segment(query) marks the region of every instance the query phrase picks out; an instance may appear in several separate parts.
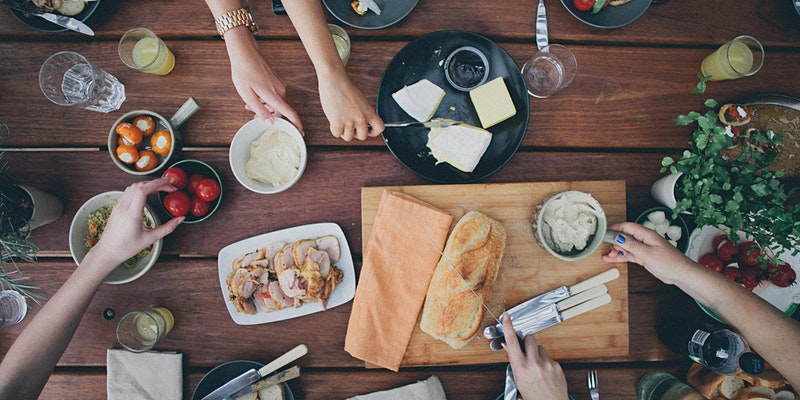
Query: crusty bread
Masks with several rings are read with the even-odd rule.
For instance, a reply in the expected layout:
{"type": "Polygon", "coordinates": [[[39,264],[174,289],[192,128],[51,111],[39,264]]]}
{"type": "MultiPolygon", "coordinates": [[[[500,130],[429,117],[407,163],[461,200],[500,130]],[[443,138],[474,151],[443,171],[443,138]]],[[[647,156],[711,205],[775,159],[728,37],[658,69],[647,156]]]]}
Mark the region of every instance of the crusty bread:
{"type": "Polygon", "coordinates": [[[738,398],[738,400],[774,400],[775,396],[775,391],[770,388],[762,386],[750,386],[743,389],[741,394],[738,398]]]}
{"type": "Polygon", "coordinates": [[[442,257],[437,265],[430,283],[423,308],[420,326],[422,330],[438,340],[442,340],[455,349],[461,348],[470,342],[482,325],[484,311],[481,302],[472,294],[464,279],[485,303],[490,296],[491,287],[498,273],[506,242],[506,231],[502,224],[479,212],[471,211],[464,215],[458,222],[448,238],[442,257]],[[457,269],[464,278],[463,281],[453,269],[457,269]]]}
{"type": "Polygon", "coordinates": [[[729,400],[733,400],[740,396],[745,386],[744,381],[740,378],[736,376],[727,376],[722,382],[719,386],[719,391],[722,396],[729,400]]]}
{"type": "Polygon", "coordinates": [[[787,385],[787,381],[785,379],[780,373],[773,369],[764,369],[762,372],[756,375],[752,375],[741,372],[737,374],[743,380],[754,386],[762,386],[772,388],[774,389],[783,387],[787,385]]]}
{"type": "Polygon", "coordinates": [[[272,385],[262,389],[258,391],[258,396],[259,400],[282,400],[285,398],[284,389],[282,384],[278,384],[276,385],[272,385]]]}
{"type": "Polygon", "coordinates": [[[693,387],[702,395],[706,398],[711,399],[719,396],[718,389],[721,383],[725,380],[726,376],[719,374],[696,363],[692,363],[687,372],[686,377],[687,383],[693,387]]]}
{"type": "Polygon", "coordinates": [[[792,391],[786,390],[781,390],[776,393],[774,400],[797,400],[797,396],[792,391]]]}

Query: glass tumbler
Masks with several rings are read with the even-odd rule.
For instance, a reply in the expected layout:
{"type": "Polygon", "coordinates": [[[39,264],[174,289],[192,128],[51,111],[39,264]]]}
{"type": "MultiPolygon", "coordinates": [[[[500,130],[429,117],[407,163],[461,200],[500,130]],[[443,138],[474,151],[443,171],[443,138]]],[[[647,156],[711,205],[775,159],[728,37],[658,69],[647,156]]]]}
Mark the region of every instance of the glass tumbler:
{"type": "Polygon", "coordinates": [[[524,64],[521,71],[528,90],[529,95],[538,98],[546,98],[565,88],[571,84],[575,77],[577,72],[577,63],[574,55],[569,49],[564,46],[556,44],[552,44],[544,47],[534,55],[534,57],[524,64]]]}
{"type": "Polygon", "coordinates": [[[39,78],[40,88],[47,99],[56,104],[64,106],[76,106],[94,111],[107,113],[119,109],[125,99],[125,87],[116,78],[89,61],[83,55],[70,51],[64,51],[53,54],[45,61],[40,69],[39,78]]]}
{"type": "Polygon", "coordinates": [[[20,322],[25,316],[27,312],[27,304],[24,297],[16,291],[12,290],[4,290],[0,292],[0,329],[6,328],[14,325],[20,322]]]}
{"type": "Polygon", "coordinates": [[[131,312],[125,315],[119,322],[117,326],[116,335],[119,343],[127,350],[134,352],[144,352],[150,350],[169,333],[174,325],[174,318],[171,312],[162,306],[153,308],[131,312]]]}

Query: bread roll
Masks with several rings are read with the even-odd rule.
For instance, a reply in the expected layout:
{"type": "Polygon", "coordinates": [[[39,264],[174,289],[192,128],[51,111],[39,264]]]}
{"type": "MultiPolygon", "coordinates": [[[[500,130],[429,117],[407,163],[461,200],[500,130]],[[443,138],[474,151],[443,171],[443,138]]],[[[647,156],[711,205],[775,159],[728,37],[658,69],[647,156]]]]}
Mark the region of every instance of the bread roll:
{"type": "Polygon", "coordinates": [[[784,387],[788,383],[780,373],[773,369],[766,369],[756,375],[752,375],[741,372],[737,375],[743,380],[754,386],[761,386],[775,389],[784,387]]]}
{"type": "Polygon", "coordinates": [[[442,257],[436,267],[427,292],[420,324],[421,329],[436,339],[444,341],[454,349],[462,348],[471,341],[480,328],[485,312],[480,301],[470,292],[470,286],[485,303],[490,296],[491,287],[498,273],[506,242],[506,231],[502,224],[479,212],[470,211],[460,219],[449,236],[442,257]],[[452,269],[459,271],[464,280],[452,269]]]}
{"type": "Polygon", "coordinates": [[[283,400],[285,397],[284,391],[283,384],[279,384],[275,385],[271,385],[258,391],[258,396],[259,400],[283,400]]]}
{"type": "Polygon", "coordinates": [[[739,395],[738,400],[774,400],[775,396],[775,391],[770,388],[762,386],[750,386],[743,389],[740,396],[739,395]]]}
{"type": "Polygon", "coordinates": [[[744,381],[740,378],[736,376],[727,376],[722,382],[719,387],[719,391],[722,396],[729,400],[733,400],[739,397],[743,390],[745,386],[744,381]]]}

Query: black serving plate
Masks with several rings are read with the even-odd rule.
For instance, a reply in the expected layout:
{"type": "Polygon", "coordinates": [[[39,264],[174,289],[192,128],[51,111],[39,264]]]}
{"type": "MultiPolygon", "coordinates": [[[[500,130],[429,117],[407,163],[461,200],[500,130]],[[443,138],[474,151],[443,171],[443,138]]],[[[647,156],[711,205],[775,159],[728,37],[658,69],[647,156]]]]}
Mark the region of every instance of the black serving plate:
{"type": "MultiPolygon", "coordinates": [[[[11,11],[16,18],[24,24],[31,28],[44,32],[57,32],[70,31],[69,29],[59,26],[40,17],[28,14],[17,10],[11,9],[11,11]]],[[[100,4],[100,0],[96,0],[87,2],[84,10],[80,13],[71,17],[84,23],[92,15],[100,4]]]]}
{"type": "Polygon", "coordinates": [[[398,22],[407,16],[414,8],[419,0],[375,0],[377,5],[381,8],[381,15],[377,15],[369,9],[364,15],[357,14],[351,6],[351,0],[323,0],[323,3],[332,15],[342,22],[352,27],[364,29],[381,29],[392,25],[398,22]]]}
{"type": "Polygon", "coordinates": [[[650,5],[652,0],[632,0],[631,2],[618,6],[607,6],[597,13],[593,14],[589,11],[580,11],[574,5],[572,0],[560,0],[563,5],[574,17],[588,25],[599,28],[616,28],[628,25],[643,15],[650,5]]]}
{"type": "MultiPolygon", "coordinates": [[[[204,376],[195,388],[192,396],[192,400],[200,400],[224,384],[237,377],[246,371],[252,369],[258,369],[264,365],[253,361],[241,360],[227,362],[212,369],[209,373],[204,376]]],[[[285,400],[294,400],[293,394],[287,384],[283,383],[285,391],[285,400]]]]}
{"type": "Polygon", "coordinates": [[[430,153],[427,143],[429,129],[421,126],[398,128],[387,128],[382,135],[388,147],[401,163],[419,175],[431,181],[443,183],[466,183],[481,180],[495,173],[512,158],[524,138],[528,125],[530,111],[528,94],[519,68],[505,50],[487,38],[473,33],[461,31],[439,31],[424,36],[410,43],[400,50],[386,68],[379,86],[377,98],[377,112],[384,121],[407,121],[412,120],[392,98],[393,93],[424,78],[441,87],[446,93],[433,117],[446,118],[461,121],[467,124],[480,127],[480,122],[467,92],[459,91],[447,82],[444,71],[444,61],[452,51],[463,46],[475,47],[486,55],[489,64],[487,82],[501,75],[504,79],[516,109],[516,115],[488,129],[492,134],[492,140],[487,150],[473,172],[465,173],[446,163],[436,164],[436,160],[430,153]]]}

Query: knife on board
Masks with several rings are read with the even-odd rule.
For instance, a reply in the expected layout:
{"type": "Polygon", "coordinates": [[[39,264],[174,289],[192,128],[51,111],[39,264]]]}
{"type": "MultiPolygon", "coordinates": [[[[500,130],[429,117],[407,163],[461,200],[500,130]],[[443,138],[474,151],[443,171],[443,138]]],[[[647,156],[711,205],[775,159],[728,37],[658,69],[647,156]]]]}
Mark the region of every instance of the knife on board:
{"type": "Polygon", "coordinates": [[[231,400],[232,396],[242,390],[250,387],[250,385],[280,368],[294,361],[307,353],[307,345],[301,344],[259,369],[260,370],[251,369],[245,372],[216,389],[206,396],[201,400],[231,400]]]}
{"type": "MultiPolygon", "coordinates": [[[[618,278],[620,275],[618,268],[612,268],[608,270],[568,287],[562,286],[551,290],[519,304],[507,311],[513,322],[516,330],[517,328],[517,323],[523,315],[532,314],[540,309],[544,309],[553,304],[590,289],[618,278]]],[[[491,339],[503,337],[503,332],[501,323],[484,328],[484,338],[491,339]]]]}
{"type": "Polygon", "coordinates": [[[27,0],[0,0],[0,4],[29,15],[37,16],[55,24],[73,31],[85,34],[90,36],[94,36],[94,31],[88,26],[82,22],[74,18],[62,15],[46,12],[43,11],[31,3],[27,0]]]}
{"type": "MultiPolygon", "coordinates": [[[[585,292],[587,297],[591,295],[596,296],[586,301],[581,302],[576,305],[564,305],[563,302],[570,302],[574,298],[569,298],[553,304],[538,310],[533,314],[529,315],[529,319],[519,326],[512,320],[519,336],[523,337],[537,332],[607,304],[611,303],[611,297],[607,292],[607,287],[602,284],[594,288],[578,295],[583,297],[585,292]],[[600,291],[603,294],[597,295],[600,291]]],[[[496,337],[490,343],[490,348],[495,351],[501,350],[504,337],[496,337]]]]}

